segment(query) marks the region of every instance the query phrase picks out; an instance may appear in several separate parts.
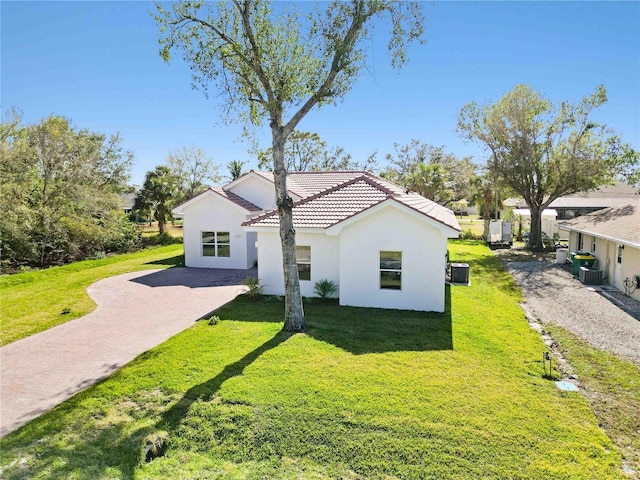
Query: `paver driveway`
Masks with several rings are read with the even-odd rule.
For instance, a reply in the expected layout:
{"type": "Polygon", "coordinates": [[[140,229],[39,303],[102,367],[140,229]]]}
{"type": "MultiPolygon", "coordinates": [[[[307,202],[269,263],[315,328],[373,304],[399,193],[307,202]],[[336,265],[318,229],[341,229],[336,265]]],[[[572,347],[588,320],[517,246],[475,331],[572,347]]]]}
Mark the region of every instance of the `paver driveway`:
{"type": "Polygon", "coordinates": [[[95,312],[0,348],[0,436],[4,436],[85,388],[104,378],[140,354],[192,325],[195,321],[247,290],[243,283],[247,276],[258,276],[255,270],[244,271],[182,268],[170,268],[163,270],[149,270],[110,277],[97,282],[89,287],[88,293],[98,305],[95,312]]]}

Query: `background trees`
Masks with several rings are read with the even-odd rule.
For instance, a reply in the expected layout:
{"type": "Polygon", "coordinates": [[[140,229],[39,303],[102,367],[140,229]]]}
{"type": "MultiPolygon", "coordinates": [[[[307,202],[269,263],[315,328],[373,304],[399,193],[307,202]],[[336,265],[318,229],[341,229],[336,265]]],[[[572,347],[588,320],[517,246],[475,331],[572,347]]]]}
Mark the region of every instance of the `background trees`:
{"type": "Polygon", "coordinates": [[[259,125],[266,120],[270,128],[276,203],[279,216],[286,298],[284,330],[301,331],[306,330],[296,263],[295,240],[292,218],[292,200],[288,194],[286,184],[285,142],[300,122],[314,107],[329,104],[344,96],[352,87],[367,58],[367,43],[377,23],[386,17],[391,28],[388,45],[393,67],[402,66],[406,59],[405,50],[407,43],[420,39],[425,26],[420,3],[406,2],[352,0],[347,2],[336,1],[316,5],[303,20],[297,3],[278,3],[275,9],[265,0],[235,0],[231,2],[206,3],[185,1],[172,3],[168,10],[159,5],[156,19],[160,29],[161,56],[169,61],[171,49],[178,49],[192,69],[195,84],[207,88],[211,81],[226,98],[229,112],[238,114],[240,119],[248,124],[259,125]]]}
{"type": "Polygon", "coordinates": [[[395,154],[387,154],[386,158],[390,165],[380,175],[445,206],[463,199],[467,199],[471,194],[471,180],[475,173],[477,167],[472,161],[471,157],[458,158],[453,154],[445,152],[444,147],[434,147],[414,139],[406,145],[395,144],[395,154]]]}
{"type": "Polygon", "coordinates": [[[619,175],[631,177],[638,172],[638,154],[610,129],[593,121],[592,113],[607,101],[605,86],[598,86],[591,95],[574,104],[563,102],[555,105],[527,85],[518,85],[495,103],[481,106],[473,102],[462,108],[458,120],[458,131],[464,138],[484,144],[492,155],[488,163],[489,170],[515,192],[523,197],[531,212],[531,222],[530,247],[542,248],[541,223],[541,212],[554,200],[561,196],[594,189],[613,180],[619,175]]]}
{"type": "Polygon", "coordinates": [[[119,194],[125,190],[133,155],[123,149],[118,134],[109,138],[102,134],[74,128],[69,120],[63,117],[52,115],[35,125],[22,125],[15,113],[3,123],[0,132],[0,208],[3,213],[0,220],[3,262],[15,265],[25,264],[46,266],[128,248],[138,240],[137,229],[127,221],[121,208],[119,194]]]}
{"type": "Polygon", "coordinates": [[[172,219],[171,209],[178,203],[181,195],[180,190],[180,185],[183,180],[178,178],[175,174],[168,166],[160,165],[153,170],[146,173],[143,185],[136,198],[134,209],[138,210],[151,212],[154,218],[158,223],[159,234],[163,236],[166,232],[166,222],[172,219]]]}
{"type": "Polygon", "coordinates": [[[174,177],[176,184],[176,189],[174,201],[178,203],[185,201],[200,193],[208,187],[220,182],[219,167],[211,158],[206,156],[205,152],[198,148],[192,147],[184,147],[182,150],[170,153],[166,159],[167,165],[174,177]]]}
{"type": "MultiPolygon", "coordinates": [[[[345,152],[341,146],[330,149],[317,133],[294,130],[287,138],[284,148],[284,160],[287,171],[317,171],[340,170],[366,170],[370,171],[376,167],[375,152],[362,162],[354,161],[349,153],[345,152]]],[[[270,146],[267,150],[258,152],[258,169],[273,170],[273,150],[270,146]]]]}

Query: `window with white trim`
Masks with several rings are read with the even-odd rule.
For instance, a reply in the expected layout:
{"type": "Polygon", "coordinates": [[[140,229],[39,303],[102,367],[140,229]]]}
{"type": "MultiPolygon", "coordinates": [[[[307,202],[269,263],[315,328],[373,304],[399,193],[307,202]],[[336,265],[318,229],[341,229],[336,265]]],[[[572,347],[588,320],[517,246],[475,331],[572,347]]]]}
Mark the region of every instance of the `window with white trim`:
{"type": "Polygon", "coordinates": [[[622,263],[622,253],[624,249],[624,245],[620,244],[618,244],[617,249],[617,263],[620,264],[622,263]]]}
{"type": "Polygon", "coordinates": [[[299,280],[303,280],[307,281],[311,280],[311,246],[296,246],[296,260],[298,271],[299,280]]]}
{"type": "Polygon", "coordinates": [[[397,290],[401,290],[402,278],[402,252],[396,251],[380,251],[379,258],[380,289],[397,290]]]}
{"type": "Polygon", "coordinates": [[[594,235],[592,238],[592,246],[591,251],[594,252],[596,251],[596,238],[594,235]]]}
{"type": "Polygon", "coordinates": [[[230,232],[224,232],[204,231],[201,232],[202,238],[202,256],[221,257],[230,257],[230,232]]]}

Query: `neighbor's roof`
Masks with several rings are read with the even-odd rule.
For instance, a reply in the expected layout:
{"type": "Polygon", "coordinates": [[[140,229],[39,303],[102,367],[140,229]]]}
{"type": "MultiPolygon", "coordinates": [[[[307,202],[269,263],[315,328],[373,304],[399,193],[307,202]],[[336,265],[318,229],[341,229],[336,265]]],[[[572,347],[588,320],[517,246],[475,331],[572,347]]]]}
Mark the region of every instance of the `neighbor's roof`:
{"type": "MultiPolygon", "coordinates": [[[[573,194],[561,197],[553,201],[549,206],[551,208],[598,208],[613,207],[625,204],[639,197],[640,192],[638,188],[629,185],[622,182],[618,182],[613,185],[599,187],[597,190],[573,194]]],[[[526,207],[526,202],[521,198],[509,198],[503,202],[505,206],[526,207]]]]}
{"type": "Polygon", "coordinates": [[[179,205],[172,210],[175,213],[179,214],[183,212],[184,208],[199,200],[204,196],[215,194],[219,195],[224,198],[241,207],[248,211],[255,212],[262,211],[262,208],[237,195],[232,192],[227,191],[220,188],[215,188],[211,187],[187,201],[179,205]]]}
{"type": "Polygon", "coordinates": [[[640,199],[628,201],[625,205],[603,209],[598,211],[563,222],[558,223],[561,228],[580,232],[640,248],[640,199]]]}
{"type": "MultiPolygon", "coordinates": [[[[293,205],[293,223],[295,228],[329,228],[387,200],[395,201],[458,232],[461,229],[452,211],[415,193],[407,193],[400,187],[366,172],[359,172],[360,175],[301,200],[293,205]]],[[[277,211],[273,210],[243,223],[244,226],[277,227],[279,223],[277,211]]]]}

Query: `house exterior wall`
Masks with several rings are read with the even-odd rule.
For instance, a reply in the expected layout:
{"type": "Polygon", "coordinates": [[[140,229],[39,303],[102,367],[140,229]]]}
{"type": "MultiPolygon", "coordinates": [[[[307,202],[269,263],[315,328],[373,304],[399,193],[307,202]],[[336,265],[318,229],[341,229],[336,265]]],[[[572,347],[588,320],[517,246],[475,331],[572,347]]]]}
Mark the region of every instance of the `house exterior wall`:
{"type": "Polygon", "coordinates": [[[344,228],[340,234],[340,305],[443,312],[445,307],[445,257],[447,249],[447,238],[438,227],[418,219],[396,208],[390,206],[344,228]],[[402,251],[402,269],[401,290],[380,290],[379,251],[402,251]]]}
{"type": "Polygon", "coordinates": [[[186,207],[184,211],[183,232],[183,239],[185,254],[185,263],[186,267],[209,268],[245,269],[252,267],[256,256],[255,252],[247,252],[252,249],[241,223],[246,220],[247,213],[216,194],[206,197],[186,207]],[[230,232],[230,257],[211,257],[202,255],[202,240],[201,231],[230,232]]]}
{"type": "MultiPolygon", "coordinates": [[[[595,252],[593,249],[593,240],[594,236],[587,234],[582,234],[583,242],[583,246],[582,251],[590,253],[596,257],[596,268],[604,271],[604,280],[606,284],[613,286],[622,292],[625,292],[624,282],[626,278],[632,280],[634,275],[640,275],[640,249],[625,245],[621,253],[621,263],[617,263],[618,243],[607,239],[595,236],[596,244],[595,252]]],[[[570,251],[575,251],[579,249],[579,232],[571,231],[569,246],[570,251]]],[[[630,294],[635,299],[640,301],[640,287],[630,294]]]]}
{"type": "MultiPolygon", "coordinates": [[[[325,278],[339,285],[339,241],[338,237],[327,236],[324,232],[308,233],[299,230],[296,234],[296,246],[311,246],[311,280],[300,280],[301,294],[305,297],[314,297],[314,283],[325,278]]],[[[284,295],[284,279],[282,263],[282,252],[279,233],[275,231],[259,231],[258,236],[258,255],[259,277],[260,282],[263,286],[263,293],[271,295],[284,295]]]]}
{"type": "Polygon", "coordinates": [[[230,187],[228,190],[245,199],[264,210],[276,209],[275,200],[275,188],[273,184],[267,180],[263,178],[255,176],[248,176],[237,184],[230,187]]]}

